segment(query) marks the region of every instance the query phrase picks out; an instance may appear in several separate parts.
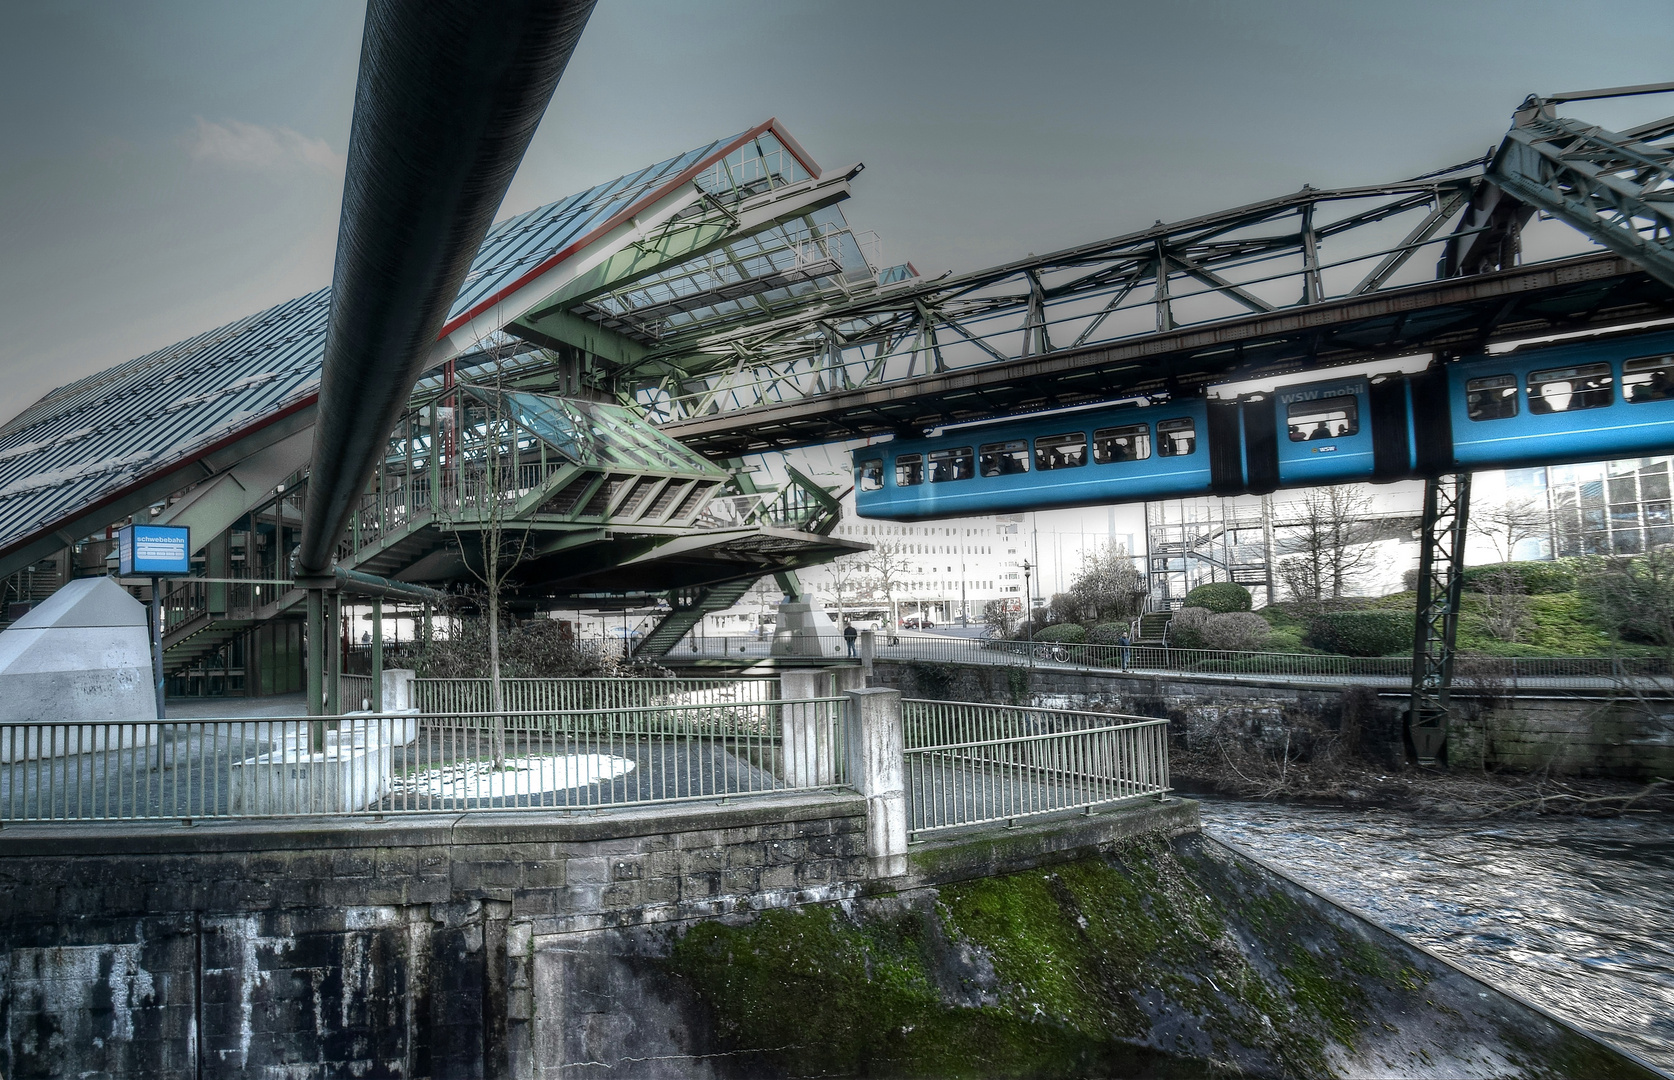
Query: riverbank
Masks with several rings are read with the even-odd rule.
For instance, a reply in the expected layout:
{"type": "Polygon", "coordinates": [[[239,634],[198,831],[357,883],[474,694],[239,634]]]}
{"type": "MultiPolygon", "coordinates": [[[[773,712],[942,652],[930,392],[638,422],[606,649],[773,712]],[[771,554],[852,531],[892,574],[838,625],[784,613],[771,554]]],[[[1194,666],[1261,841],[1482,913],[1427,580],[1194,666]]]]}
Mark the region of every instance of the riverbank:
{"type": "Polygon", "coordinates": [[[1367,761],[1345,751],[1316,753],[1307,760],[1295,760],[1287,751],[1220,739],[1178,740],[1171,747],[1171,777],[1174,788],[1183,794],[1352,808],[1384,808],[1469,819],[1552,814],[1612,817],[1628,814],[1674,814],[1674,777],[1649,782],[1440,767],[1396,766],[1367,761]]]}
{"type": "Polygon", "coordinates": [[[1561,1014],[1668,1071],[1674,1071],[1674,909],[1665,900],[1674,885],[1674,815],[1627,813],[1609,820],[1515,815],[1469,820],[1449,819],[1432,812],[1208,798],[1199,807],[1207,834],[1233,842],[1467,969],[1561,1014]]]}

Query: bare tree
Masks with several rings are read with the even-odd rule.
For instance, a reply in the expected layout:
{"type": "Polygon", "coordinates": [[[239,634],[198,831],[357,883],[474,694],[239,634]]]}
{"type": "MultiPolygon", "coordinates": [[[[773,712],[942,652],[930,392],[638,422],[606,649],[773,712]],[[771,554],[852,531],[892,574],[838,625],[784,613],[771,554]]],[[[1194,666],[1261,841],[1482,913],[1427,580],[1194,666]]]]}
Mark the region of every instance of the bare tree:
{"type": "Polygon", "coordinates": [[[1520,575],[1511,570],[1499,570],[1478,575],[1474,588],[1480,595],[1479,616],[1486,631],[1497,639],[1514,644],[1527,624],[1532,606],[1520,575]]]}
{"type": "Polygon", "coordinates": [[[890,625],[891,633],[900,623],[894,600],[895,593],[907,584],[911,565],[906,545],[900,541],[886,540],[878,542],[866,556],[864,565],[869,573],[869,580],[874,593],[881,593],[890,613],[890,625]]]}
{"type": "Polygon", "coordinates": [[[865,580],[867,552],[856,552],[838,558],[828,565],[828,572],[832,590],[837,600],[839,623],[844,622],[846,617],[845,596],[857,593],[865,580]]]}
{"type": "Polygon", "coordinates": [[[1511,561],[1518,545],[1526,540],[1547,538],[1551,528],[1552,516],[1548,508],[1530,498],[1517,498],[1479,508],[1472,508],[1470,525],[1472,529],[1489,541],[1502,563],[1511,561]]]}
{"type": "Polygon", "coordinates": [[[1068,590],[1067,599],[1077,620],[1098,623],[1130,619],[1138,613],[1146,588],[1145,576],[1135,565],[1125,546],[1113,541],[1108,542],[1082,553],[1080,570],[1068,590]]]}
{"type": "Polygon", "coordinates": [[[762,636],[762,628],[765,623],[768,604],[784,596],[775,579],[771,576],[765,576],[757,580],[748,595],[757,602],[758,608],[757,637],[762,636]]]}
{"type": "Polygon", "coordinates": [[[460,452],[458,474],[460,519],[470,524],[477,538],[477,561],[472,559],[462,532],[454,533],[466,566],[483,588],[486,611],[492,724],[492,752],[495,769],[505,766],[505,708],[501,656],[501,617],[504,594],[515,570],[529,553],[530,524],[510,520],[518,489],[517,468],[518,427],[510,416],[498,372],[482,406],[467,405],[468,398],[462,394],[455,415],[458,424],[460,452]]]}
{"type": "Polygon", "coordinates": [[[1276,569],[1292,599],[1311,602],[1344,596],[1373,564],[1375,552],[1371,545],[1377,533],[1369,519],[1371,499],[1352,485],[1310,489],[1301,501],[1289,505],[1290,519],[1279,523],[1282,534],[1277,546],[1283,555],[1276,569]]]}

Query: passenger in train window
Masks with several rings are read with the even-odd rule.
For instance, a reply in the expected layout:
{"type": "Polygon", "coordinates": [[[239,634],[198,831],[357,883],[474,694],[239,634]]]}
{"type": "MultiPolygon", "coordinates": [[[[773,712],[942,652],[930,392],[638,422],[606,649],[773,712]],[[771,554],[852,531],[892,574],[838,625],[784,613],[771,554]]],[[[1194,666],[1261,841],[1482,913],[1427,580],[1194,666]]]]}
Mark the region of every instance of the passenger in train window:
{"type": "Polygon", "coordinates": [[[1466,381],[1467,415],[1472,422],[1513,417],[1518,414],[1518,397],[1515,377],[1509,373],[1466,381]]]}
{"type": "Polygon", "coordinates": [[[1028,472],[1028,443],[1024,439],[980,445],[978,454],[980,473],[985,477],[1018,474],[1028,472]]]}
{"type": "Polygon", "coordinates": [[[1623,363],[1623,379],[1624,395],[1629,402],[1640,403],[1674,398],[1674,354],[1630,359],[1623,363]]]}
{"type": "Polygon", "coordinates": [[[1151,456],[1150,428],[1146,423],[1098,430],[1094,432],[1094,463],[1099,464],[1144,460],[1151,456]]]}
{"type": "Polygon", "coordinates": [[[1195,452],[1195,424],[1189,417],[1157,422],[1159,456],[1186,456],[1195,452]]]}
{"type": "Polygon", "coordinates": [[[896,459],[896,487],[903,487],[915,486],[924,483],[924,472],[922,455],[916,454],[901,454],[896,459]]]}
{"type": "Polygon", "coordinates": [[[1041,437],[1034,439],[1036,470],[1048,470],[1079,467],[1086,464],[1087,438],[1081,431],[1041,437]]]}
{"type": "Polygon", "coordinates": [[[859,486],[862,491],[872,491],[881,490],[883,486],[883,464],[882,459],[869,459],[861,463],[859,474],[859,486]]]}
{"type": "Polygon", "coordinates": [[[1549,414],[1608,406],[1613,403],[1613,377],[1610,363],[1595,363],[1566,368],[1531,372],[1528,377],[1528,394],[1531,414],[1549,414]]]}
{"type": "Polygon", "coordinates": [[[1295,442],[1325,440],[1350,436],[1358,433],[1358,407],[1354,398],[1347,396],[1334,396],[1317,400],[1291,403],[1287,409],[1289,440],[1295,442]]]}
{"type": "Polygon", "coordinates": [[[931,452],[929,456],[930,483],[948,482],[969,479],[974,475],[974,457],[971,447],[967,446],[931,452]]]}

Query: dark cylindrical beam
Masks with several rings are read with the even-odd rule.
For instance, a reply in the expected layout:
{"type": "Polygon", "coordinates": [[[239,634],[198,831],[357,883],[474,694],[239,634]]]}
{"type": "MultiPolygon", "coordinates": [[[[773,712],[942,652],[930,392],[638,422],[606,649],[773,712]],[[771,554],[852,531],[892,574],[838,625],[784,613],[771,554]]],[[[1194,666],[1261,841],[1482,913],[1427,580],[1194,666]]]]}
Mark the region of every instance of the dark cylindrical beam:
{"type": "Polygon", "coordinates": [[[297,565],[300,578],[329,575],[335,547],[356,499],[361,495],[517,168],[591,11],[592,0],[369,0],[351,135],[306,512],[297,565]]]}

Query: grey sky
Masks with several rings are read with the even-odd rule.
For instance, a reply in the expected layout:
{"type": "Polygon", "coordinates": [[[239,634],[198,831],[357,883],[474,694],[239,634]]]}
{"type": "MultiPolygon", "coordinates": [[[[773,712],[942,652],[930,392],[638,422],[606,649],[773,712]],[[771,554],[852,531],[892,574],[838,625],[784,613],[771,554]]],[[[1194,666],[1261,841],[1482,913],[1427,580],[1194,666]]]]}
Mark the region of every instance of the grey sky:
{"type": "MultiPolygon", "coordinates": [[[[1395,179],[1477,155],[1498,138],[1524,94],[1669,79],[1674,15],[1665,2],[1563,3],[806,3],[601,1],[501,214],[538,205],[776,115],[824,166],[867,162],[848,216],[882,236],[888,261],[910,259],[923,271],[966,269],[1295,189],[1395,179]]],[[[0,418],[56,385],[313,289],[329,282],[363,9],[356,3],[14,3],[7,5],[0,52],[0,418]]],[[[1615,105],[1599,104],[1584,114],[1608,123],[1615,105]]]]}

